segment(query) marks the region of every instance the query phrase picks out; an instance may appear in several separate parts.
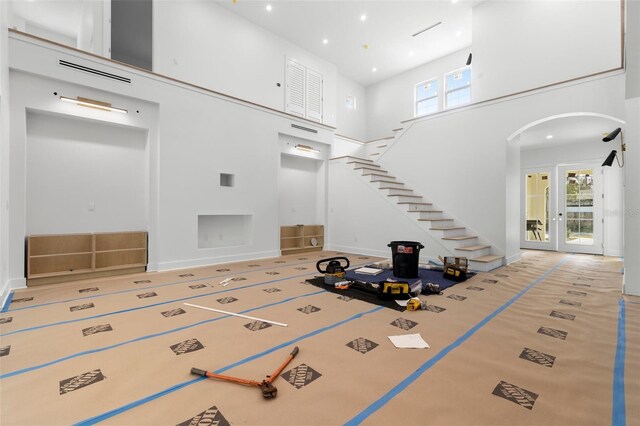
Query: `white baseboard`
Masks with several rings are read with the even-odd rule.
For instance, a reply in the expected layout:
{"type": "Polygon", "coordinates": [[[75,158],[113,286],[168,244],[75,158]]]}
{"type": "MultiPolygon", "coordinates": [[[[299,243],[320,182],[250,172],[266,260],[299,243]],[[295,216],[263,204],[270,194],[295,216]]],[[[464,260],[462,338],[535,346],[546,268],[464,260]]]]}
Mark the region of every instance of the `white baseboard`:
{"type": "MultiPolygon", "coordinates": [[[[370,249],[359,247],[355,247],[334,245],[329,248],[325,249],[334,251],[365,255],[380,257],[387,259],[391,259],[391,249],[383,250],[370,249]]],[[[434,262],[441,265],[442,263],[437,257],[431,256],[425,256],[421,255],[419,259],[419,263],[425,263],[434,262]]]]}
{"type": "Polygon", "coordinates": [[[17,289],[26,288],[26,278],[16,278],[18,279],[13,279],[6,281],[4,285],[2,286],[2,290],[0,294],[0,298],[2,302],[0,305],[0,309],[3,308],[8,298],[12,291],[17,289]]]}
{"type": "Polygon", "coordinates": [[[520,260],[522,259],[522,253],[517,253],[513,255],[506,258],[506,263],[507,265],[520,260]]]}
{"type": "Polygon", "coordinates": [[[623,257],[624,253],[623,250],[608,250],[605,248],[604,252],[604,256],[619,257],[623,257]]]}
{"type": "Polygon", "coordinates": [[[281,256],[279,251],[264,251],[266,252],[261,252],[224,256],[202,258],[179,261],[165,262],[160,262],[153,264],[154,271],[163,271],[188,268],[213,265],[222,263],[226,263],[249,260],[255,260],[265,258],[281,256]]]}

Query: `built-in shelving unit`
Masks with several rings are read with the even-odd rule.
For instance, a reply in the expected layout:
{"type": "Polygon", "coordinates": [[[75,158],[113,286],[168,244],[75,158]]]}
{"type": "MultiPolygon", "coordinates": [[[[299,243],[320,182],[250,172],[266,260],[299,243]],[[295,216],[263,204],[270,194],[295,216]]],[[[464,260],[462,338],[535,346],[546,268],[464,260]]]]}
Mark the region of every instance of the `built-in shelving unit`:
{"type": "Polygon", "coordinates": [[[147,233],[143,231],[129,232],[44,235],[27,235],[27,266],[26,271],[27,285],[32,286],[62,282],[102,276],[140,272],[146,271],[147,261],[147,233]]]}
{"type": "Polygon", "coordinates": [[[282,255],[291,254],[301,252],[322,251],[324,244],[324,225],[294,225],[292,226],[282,226],[280,234],[280,246],[282,255]]]}

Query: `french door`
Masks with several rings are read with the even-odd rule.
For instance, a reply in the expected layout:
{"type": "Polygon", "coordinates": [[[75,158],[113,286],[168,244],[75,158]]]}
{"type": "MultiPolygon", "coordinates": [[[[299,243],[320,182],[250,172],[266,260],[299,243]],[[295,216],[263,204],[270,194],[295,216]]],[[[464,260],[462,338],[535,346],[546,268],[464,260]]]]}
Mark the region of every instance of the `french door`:
{"type": "Polygon", "coordinates": [[[602,178],[601,168],[596,164],[580,164],[582,165],[558,166],[558,199],[559,203],[558,218],[559,230],[558,251],[597,254],[603,254],[603,227],[602,178]]]}
{"type": "Polygon", "coordinates": [[[525,170],[521,188],[523,196],[521,210],[524,214],[521,226],[521,247],[532,249],[557,250],[557,200],[555,183],[556,179],[556,168],[537,168],[525,170]]]}
{"type": "Polygon", "coordinates": [[[565,252],[603,254],[602,174],[600,166],[596,164],[563,165],[563,166],[523,170],[522,197],[521,211],[523,215],[521,226],[521,248],[555,250],[565,252]]]}

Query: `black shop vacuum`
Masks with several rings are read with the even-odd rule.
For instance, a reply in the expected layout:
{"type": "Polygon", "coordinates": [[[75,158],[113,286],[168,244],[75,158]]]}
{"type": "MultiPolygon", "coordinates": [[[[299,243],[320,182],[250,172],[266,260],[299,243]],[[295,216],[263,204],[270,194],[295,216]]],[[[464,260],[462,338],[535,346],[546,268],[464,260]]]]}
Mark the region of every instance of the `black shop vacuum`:
{"type": "Polygon", "coordinates": [[[319,260],[316,265],[317,270],[324,275],[324,283],[326,284],[333,285],[343,280],[347,269],[350,265],[349,259],[345,257],[333,257],[319,260]],[[322,267],[326,262],[326,266],[322,267]]]}

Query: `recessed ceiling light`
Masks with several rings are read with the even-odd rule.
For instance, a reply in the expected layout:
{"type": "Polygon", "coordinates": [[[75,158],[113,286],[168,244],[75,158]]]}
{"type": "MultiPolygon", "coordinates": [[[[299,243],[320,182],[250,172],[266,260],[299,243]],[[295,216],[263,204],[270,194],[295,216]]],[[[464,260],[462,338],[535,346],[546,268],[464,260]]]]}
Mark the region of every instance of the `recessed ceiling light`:
{"type": "Polygon", "coordinates": [[[366,21],[367,17],[366,14],[362,14],[360,17],[361,22],[362,21],[366,21]]]}
{"type": "Polygon", "coordinates": [[[410,57],[414,55],[414,52],[412,51],[410,51],[409,54],[410,57]]]}
{"type": "Polygon", "coordinates": [[[328,44],[328,39],[324,38],[322,42],[324,43],[322,44],[328,44]]]}
{"type": "Polygon", "coordinates": [[[546,136],[546,139],[552,139],[554,136],[550,134],[546,136]]]}
{"type": "Polygon", "coordinates": [[[454,4],[458,2],[458,0],[452,0],[450,1],[454,4]]]}
{"type": "Polygon", "coordinates": [[[376,66],[375,68],[374,66],[372,69],[372,72],[376,72],[377,70],[376,66]]]}
{"type": "Polygon", "coordinates": [[[267,4],[266,7],[266,11],[271,12],[272,10],[272,6],[271,4],[267,4]]]}
{"type": "Polygon", "coordinates": [[[461,36],[461,31],[457,31],[456,34],[456,36],[459,36],[457,37],[461,36]]]}

